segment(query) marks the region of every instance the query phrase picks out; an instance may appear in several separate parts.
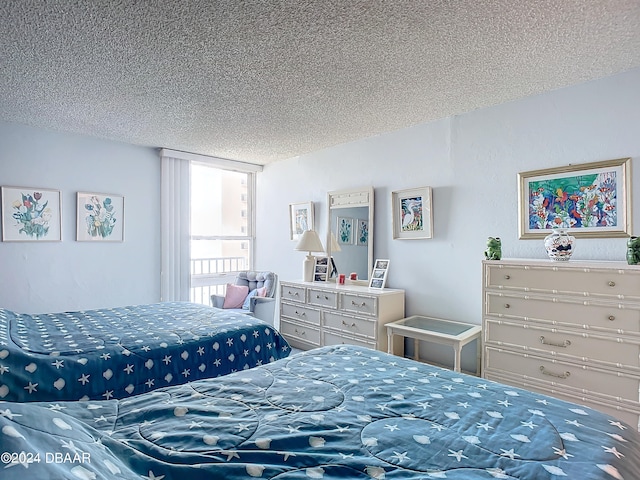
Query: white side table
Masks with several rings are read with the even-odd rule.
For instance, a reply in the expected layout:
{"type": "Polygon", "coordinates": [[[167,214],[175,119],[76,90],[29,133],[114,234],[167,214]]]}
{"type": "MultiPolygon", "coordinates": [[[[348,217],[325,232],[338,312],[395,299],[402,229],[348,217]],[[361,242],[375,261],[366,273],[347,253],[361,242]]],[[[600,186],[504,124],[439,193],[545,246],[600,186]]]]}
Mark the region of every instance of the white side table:
{"type": "Polygon", "coordinates": [[[393,335],[399,335],[414,339],[414,359],[419,360],[419,340],[452,346],[455,352],[453,370],[460,373],[461,354],[462,348],[473,340],[477,340],[477,359],[476,375],[480,375],[480,366],[481,338],[482,326],[423,316],[410,316],[386,325],[388,337],[388,353],[393,354],[393,335]]]}

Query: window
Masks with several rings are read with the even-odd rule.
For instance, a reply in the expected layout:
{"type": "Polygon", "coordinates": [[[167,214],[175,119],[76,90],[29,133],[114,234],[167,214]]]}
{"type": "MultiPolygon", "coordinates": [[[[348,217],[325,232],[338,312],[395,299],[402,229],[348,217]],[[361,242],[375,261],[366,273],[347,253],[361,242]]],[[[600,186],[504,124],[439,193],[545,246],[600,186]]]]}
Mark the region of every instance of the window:
{"type": "Polygon", "coordinates": [[[231,282],[238,271],[252,268],[252,255],[254,240],[254,212],[252,199],[254,198],[255,174],[227,170],[196,162],[192,162],[191,170],[191,301],[210,305],[210,294],[223,294],[226,283],[231,282]]]}

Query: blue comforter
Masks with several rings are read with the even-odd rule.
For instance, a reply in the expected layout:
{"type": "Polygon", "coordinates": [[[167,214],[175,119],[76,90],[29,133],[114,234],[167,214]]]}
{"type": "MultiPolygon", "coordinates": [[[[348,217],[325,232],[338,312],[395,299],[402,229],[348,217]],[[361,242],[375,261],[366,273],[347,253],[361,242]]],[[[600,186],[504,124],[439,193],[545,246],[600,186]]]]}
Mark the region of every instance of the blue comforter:
{"type": "Polygon", "coordinates": [[[103,400],[123,398],[168,386],[221,375],[271,362],[289,355],[289,347],[285,339],[269,325],[251,316],[191,303],[174,302],[85,311],[33,315],[19,314],[0,308],[0,400],[21,401],[103,400]]]}
{"type": "Polygon", "coordinates": [[[640,479],[640,437],[634,429],[605,414],[561,400],[358,347],[340,346],[306,352],[260,367],[222,377],[158,390],[119,401],[23,403],[0,403],[0,439],[4,453],[2,480],[31,478],[113,478],[175,480],[268,478],[273,479],[420,479],[443,478],[452,480],[493,479],[546,480],[640,479]]]}

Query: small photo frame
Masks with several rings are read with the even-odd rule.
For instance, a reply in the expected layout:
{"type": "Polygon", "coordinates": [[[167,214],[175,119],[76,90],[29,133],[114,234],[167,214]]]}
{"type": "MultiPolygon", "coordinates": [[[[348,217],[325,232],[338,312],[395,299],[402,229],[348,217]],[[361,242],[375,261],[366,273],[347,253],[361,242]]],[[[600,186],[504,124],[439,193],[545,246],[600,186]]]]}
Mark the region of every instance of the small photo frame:
{"type": "Polygon", "coordinates": [[[382,289],[385,287],[389,265],[390,260],[386,259],[375,259],[374,266],[370,277],[369,284],[369,288],[373,288],[382,289]]]}
{"type": "Polygon", "coordinates": [[[420,187],[406,190],[392,192],[393,239],[428,239],[433,237],[432,187],[420,187]]]}
{"type": "Polygon", "coordinates": [[[367,246],[368,244],[369,231],[368,224],[368,219],[356,219],[356,245],[361,246],[367,246]]]}
{"type": "Polygon", "coordinates": [[[29,187],[19,187],[1,186],[2,206],[2,242],[29,242],[62,241],[61,228],[61,192],[57,190],[29,187]]]}
{"type": "Polygon", "coordinates": [[[328,257],[316,256],[315,259],[314,270],[314,274],[313,281],[318,281],[326,282],[328,278],[329,270],[329,266],[328,257]]]}
{"type": "Polygon", "coordinates": [[[301,203],[294,203],[289,205],[290,213],[290,240],[299,240],[303,233],[305,231],[314,229],[314,209],[313,202],[305,202],[301,203]]]}
{"type": "Polygon", "coordinates": [[[124,197],[116,194],[110,194],[77,192],[77,241],[108,242],[124,242],[124,197]]]}
{"type": "Polygon", "coordinates": [[[337,216],[337,240],[338,244],[349,245],[354,244],[354,222],[353,218],[343,217],[337,216]]]}

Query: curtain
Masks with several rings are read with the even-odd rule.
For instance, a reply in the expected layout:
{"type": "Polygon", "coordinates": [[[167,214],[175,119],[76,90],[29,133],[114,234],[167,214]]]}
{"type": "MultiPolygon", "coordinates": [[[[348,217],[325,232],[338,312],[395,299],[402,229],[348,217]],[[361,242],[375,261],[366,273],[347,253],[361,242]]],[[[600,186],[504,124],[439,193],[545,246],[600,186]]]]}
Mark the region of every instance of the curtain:
{"type": "Polygon", "coordinates": [[[161,151],[161,301],[190,301],[190,160],[165,156],[161,151]]]}

